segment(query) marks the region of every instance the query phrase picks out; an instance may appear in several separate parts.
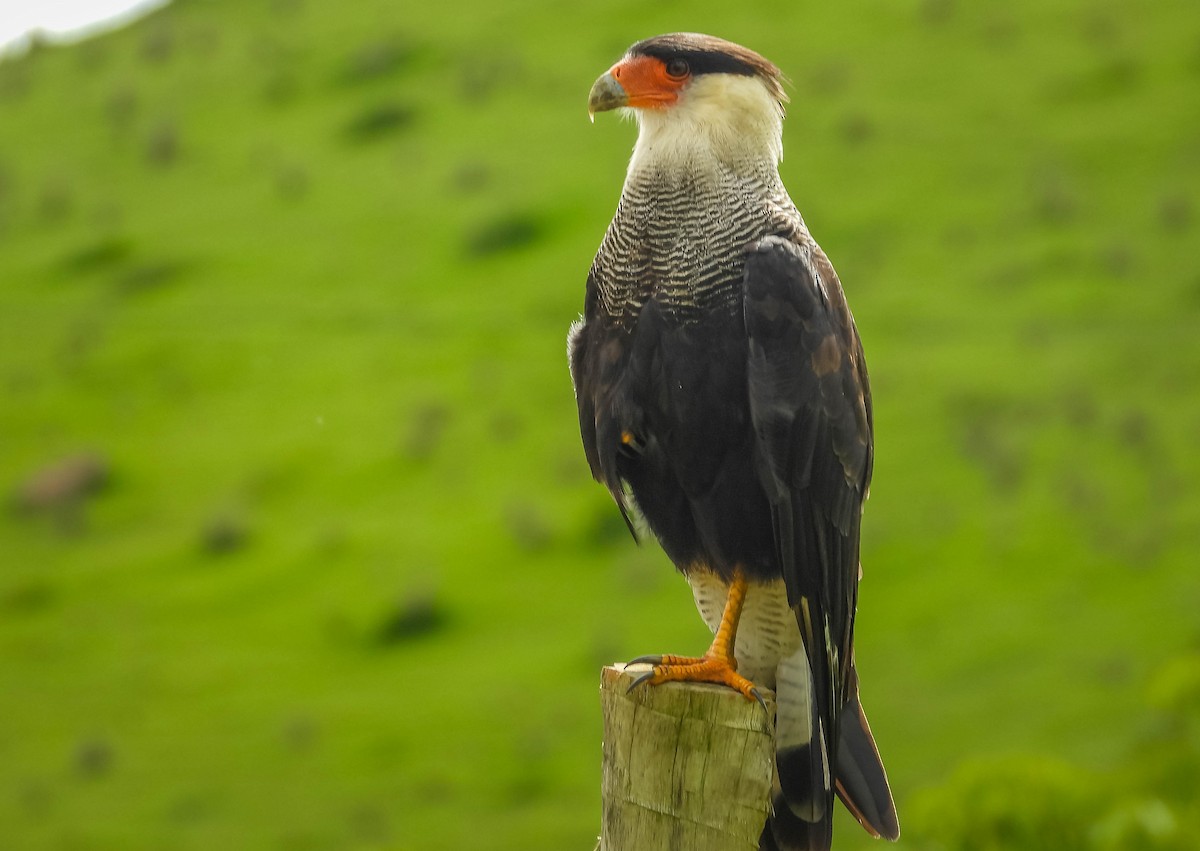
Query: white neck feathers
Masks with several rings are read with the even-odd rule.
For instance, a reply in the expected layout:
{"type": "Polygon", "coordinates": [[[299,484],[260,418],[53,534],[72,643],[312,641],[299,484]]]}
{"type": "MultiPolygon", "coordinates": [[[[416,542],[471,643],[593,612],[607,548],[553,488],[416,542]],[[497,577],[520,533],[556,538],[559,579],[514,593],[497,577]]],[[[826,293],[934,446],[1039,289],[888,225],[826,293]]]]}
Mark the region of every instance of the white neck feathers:
{"type": "Polygon", "coordinates": [[[639,134],[629,166],[629,178],[645,169],[657,171],[695,170],[723,166],[740,173],[776,173],[783,154],[782,137],[783,108],[755,77],[730,74],[707,74],[698,77],[682,92],[678,102],[666,108],[634,110],[639,126],[639,134]]]}

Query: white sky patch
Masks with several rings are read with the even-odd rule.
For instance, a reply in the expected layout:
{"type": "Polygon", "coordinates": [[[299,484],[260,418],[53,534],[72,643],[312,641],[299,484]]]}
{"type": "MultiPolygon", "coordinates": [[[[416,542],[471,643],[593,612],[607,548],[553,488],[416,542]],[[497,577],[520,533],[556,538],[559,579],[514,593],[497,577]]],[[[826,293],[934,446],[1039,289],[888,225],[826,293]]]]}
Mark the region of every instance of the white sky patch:
{"type": "Polygon", "coordinates": [[[167,4],[170,0],[0,0],[0,56],[21,52],[28,47],[31,33],[39,32],[41,37],[51,41],[66,42],[79,40],[97,32],[117,28],[155,9],[167,4]]]}

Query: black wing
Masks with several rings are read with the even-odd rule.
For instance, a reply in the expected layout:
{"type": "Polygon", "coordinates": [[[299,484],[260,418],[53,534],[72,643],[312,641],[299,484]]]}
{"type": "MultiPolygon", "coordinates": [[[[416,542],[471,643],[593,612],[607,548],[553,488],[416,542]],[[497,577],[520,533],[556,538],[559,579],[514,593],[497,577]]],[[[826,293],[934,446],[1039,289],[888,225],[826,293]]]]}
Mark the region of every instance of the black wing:
{"type": "Polygon", "coordinates": [[[861,344],[835,272],[819,248],[813,243],[768,236],[748,251],[744,287],[744,308],[748,345],[748,386],[752,427],[755,432],[757,473],[771,507],[777,557],[804,642],[811,678],[813,713],[811,733],[799,747],[786,749],[782,741],[777,757],[783,804],[792,811],[779,815],[782,823],[792,815],[811,823],[812,847],[820,847],[831,833],[834,770],[830,766],[838,751],[839,719],[848,696],[859,567],[860,517],[870,478],[873,458],[870,397],[861,344]]]}
{"type": "Polygon", "coordinates": [[[593,477],[608,488],[635,542],[638,536],[630,515],[625,492],[625,484],[619,476],[615,453],[623,444],[619,418],[600,415],[610,409],[620,378],[620,368],[624,361],[624,349],[618,336],[611,335],[606,339],[599,317],[598,288],[594,269],[588,274],[583,315],[570,328],[567,339],[568,361],[577,403],[581,436],[586,458],[593,477]]]}

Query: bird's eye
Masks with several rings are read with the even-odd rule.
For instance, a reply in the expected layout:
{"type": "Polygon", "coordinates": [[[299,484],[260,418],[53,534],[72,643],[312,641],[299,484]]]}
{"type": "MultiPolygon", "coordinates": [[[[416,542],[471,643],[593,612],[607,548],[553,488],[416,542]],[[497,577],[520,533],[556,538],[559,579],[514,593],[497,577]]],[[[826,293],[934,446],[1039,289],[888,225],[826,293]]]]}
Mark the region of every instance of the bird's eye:
{"type": "Polygon", "coordinates": [[[666,71],[669,77],[676,79],[682,79],[688,76],[690,72],[690,68],[688,62],[680,57],[672,60],[666,65],[666,71]]]}

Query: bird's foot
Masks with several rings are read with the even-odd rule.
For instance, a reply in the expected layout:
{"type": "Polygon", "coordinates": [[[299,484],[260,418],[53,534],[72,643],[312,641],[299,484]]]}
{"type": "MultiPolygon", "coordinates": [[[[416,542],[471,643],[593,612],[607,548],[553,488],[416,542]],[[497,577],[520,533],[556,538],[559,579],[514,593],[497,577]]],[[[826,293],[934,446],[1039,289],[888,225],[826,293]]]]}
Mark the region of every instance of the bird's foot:
{"type": "Polygon", "coordinates": [[[638,676],[630,686],[628,692],[642,684],[657,685],[667,682],[702,682],[724,685],[737,691],[750,700],[756,700],[767,711],[765,700],[753,682],[736,672],[736,660],[718,655],[706,655],[702,657],[687,657],[671,655],[651,655],[638,657],[627,664],[652,664],[650,670],[638,676]]]}

